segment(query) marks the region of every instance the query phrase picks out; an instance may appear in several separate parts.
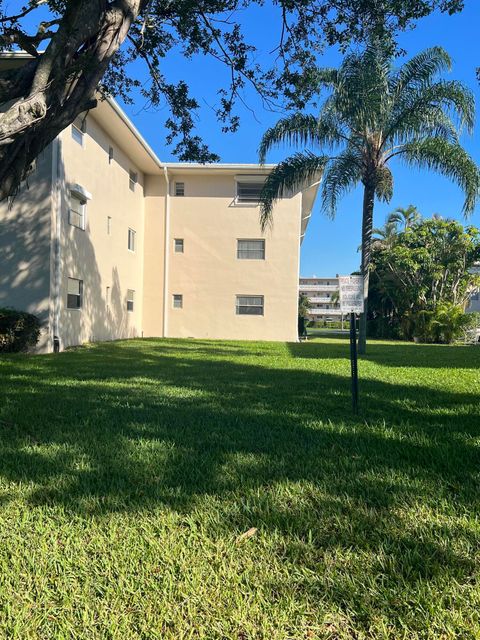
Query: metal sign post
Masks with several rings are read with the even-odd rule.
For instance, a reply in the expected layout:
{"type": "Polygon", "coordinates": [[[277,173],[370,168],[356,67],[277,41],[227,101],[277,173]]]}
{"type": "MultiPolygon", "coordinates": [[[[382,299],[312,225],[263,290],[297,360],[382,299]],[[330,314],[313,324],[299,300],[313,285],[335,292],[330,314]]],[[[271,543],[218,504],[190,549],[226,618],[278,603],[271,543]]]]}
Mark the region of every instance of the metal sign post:
{"type": "Polygon", "coordinates": [[[350,348],[351,370],[352,406],[354,414],[358,414],[358,368],[357,345],[356,318],[356,314],[363,313],[364,307],[364,299],[363,278],[360,276],[344,276],[339,278],[340,302],[341,312],[350,314],[350,348]]]}

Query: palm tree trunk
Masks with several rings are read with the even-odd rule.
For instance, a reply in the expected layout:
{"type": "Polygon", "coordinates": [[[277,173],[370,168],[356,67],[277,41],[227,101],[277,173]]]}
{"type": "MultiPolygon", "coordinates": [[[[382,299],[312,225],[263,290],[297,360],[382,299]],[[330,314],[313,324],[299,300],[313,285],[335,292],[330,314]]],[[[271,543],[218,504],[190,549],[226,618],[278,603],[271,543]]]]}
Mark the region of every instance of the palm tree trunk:
{"type": "Polygon", "coordinates": [[[366,184],[364,188],[362,227],[362,241],[361,274],[363,278],[364,294],[364,313],[360,315],[359,332],[359,339],[358,350],[359,354],[366,354],[366,348],[367,317],[368,307],[369,270],[371,255],[371,241],[373,225],[373,214],[374,208],[375,188],[373,184],[366,184]]]}

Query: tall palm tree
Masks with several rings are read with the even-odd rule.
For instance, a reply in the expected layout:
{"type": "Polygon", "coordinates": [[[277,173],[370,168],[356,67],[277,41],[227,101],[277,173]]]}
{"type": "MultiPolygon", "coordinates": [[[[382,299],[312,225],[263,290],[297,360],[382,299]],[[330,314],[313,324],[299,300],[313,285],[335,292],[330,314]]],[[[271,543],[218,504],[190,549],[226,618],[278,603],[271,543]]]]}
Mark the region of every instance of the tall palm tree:
{"type": "Polygon", "coordinates": [[[361,272],[363,276],[365,309],[360,322],[359,352],[366,353],[366,323],[373,215],[375,199],[389,202],[393,193],[393,176],[389,167],[392,159],[397,158],[411,166],[436,170],[457,183],[465,193],[464,213],[472,212],[479,194],[480,176],[477,166],[459,143],[461,129],[473,130],[475,109],[473,94],[459,82],[442,80],[439,75],[451,67],[450,57],[441,47],[434,47],[415,56],[398,70],[393,68],[391,59],[382,46],[373,42],[363,52],[346,55],[339,69],[319,69],[317,73],[318,89],[327,88],[330,92],[317,116],[298,113],[282,119],[264,134],[259,149],[259,162],[264,163],[269,149],[280,144],[290,144],[302,149],[278,164],[268,176],[261,197],[261,222],[264,227],[271,223],[274,201],[303,184],[318,180],[323,173],[322,202],[324,211],[333,218],[340,197],[360,183],[363,187],[362,245],[361,272]]]}
{"type": "Polygon", "coordinates": [[[390,222],[394,223],[397,225],[399,224],[403,226],[403,230],[406,230],[421,219],[421,215],[416,206],[410,204],[407,208],[399,207],[389,215],[387,219],[387,223],[390,222]]]}

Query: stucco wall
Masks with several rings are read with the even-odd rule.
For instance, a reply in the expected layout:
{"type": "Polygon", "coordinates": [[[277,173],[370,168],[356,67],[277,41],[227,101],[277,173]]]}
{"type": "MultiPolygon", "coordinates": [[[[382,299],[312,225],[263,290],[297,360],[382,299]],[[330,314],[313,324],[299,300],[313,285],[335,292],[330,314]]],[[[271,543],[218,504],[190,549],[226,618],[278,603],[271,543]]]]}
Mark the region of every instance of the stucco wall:
{"type": "Polygon", "coordinates": [[[163,176],[146,176],[145,193],[145,228],[144,251],[144,272],[143,329],[145,337],[161,337],[163,333],[164,286],[165,208],[166,180],[163,176]]]}
{"type": "Polygon", "coordinates": [[[259,223],[259,209],[255,206],[234,205],[235,185],[234,175],[198,175],[175,173],[171,182],[181,181],[185,182],[185,197],[171,197],[171,212],[169,241],[170,251],[167,304],[168,314],[167,336],[207,338],[293,341],[297,339],[297,309],[299,266],[299,244],[301,195],[281,200],[275,208],[273,228],[262,235],[259,223]],[[237,239],[255,239],[266,238],[266,260],[237,260],[237,239]],[[264,295],[265,307],[264,316],[248,316],[236,315],[236,295],[264,295]],[[173,248],[174,238],[184,238],[184,253],[174,253],[173,248]],[[183,294],[183,309],[173,309],[172,294],[183,294]]]}
{"type": "Polygon", "coordinates": [[[26,311],[37,315],[43,323],[39,346],[42,351],[48,347],[49,325],[50,257],[52,151],[50,146],[37,159],[36,168],[27,182],[23,183],[18,194],[10,205],[7,201],[0,202],[0,305],[26,311]]]}
{"type": "Polygon", "coordinates": [[[60,182],[61,242],[60,316],[59,333],[62,347],[90,341],[140,336],[142,331],[144,212],[144,178],[128,157],[105,133],[96,122],[93,116],[88,115],[83,147],[73,139],[70,126],[60,136],[62,174],[60,182]],[[70,186],[76,183],[92,195],[87,203],[85,231],[70,225],[68,219],[70,186]],[[68,276],[83,280],[83,307],[79,310],[66,308],[68,276]],[[136,253],[128,251],[128,227],[136,231],[136,253]],[[127,312],[126,297],[128,288],[135,291],[134,312],[127,312]],[[137,171],[138,183],[132,192],[129,187],[129,170],[137,171]],[[107,231],[107,216],[112,218],[110,236],[107,231]],[[113,162],[109,162],[109,146],[114,148],[113,162]],[[110,287],[110,300],[107,306],[107,287],[110,287]]]}

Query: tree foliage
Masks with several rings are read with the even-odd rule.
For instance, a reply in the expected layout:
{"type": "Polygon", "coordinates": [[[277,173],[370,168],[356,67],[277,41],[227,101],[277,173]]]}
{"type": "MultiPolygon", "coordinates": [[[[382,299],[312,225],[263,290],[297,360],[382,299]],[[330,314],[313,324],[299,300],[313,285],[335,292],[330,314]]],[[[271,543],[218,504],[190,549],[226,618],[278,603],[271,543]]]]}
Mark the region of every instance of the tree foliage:
{"type": "Polygon", "coordinates": [[[436,9],[453,13],[462,9],[463,0],[320,0],[272,0],[279,22],[268,26],[278,30],[278,44],[268,68],[259,68],[255,47],[245,39],[242,29],[242,16],[249,5],[264,5],[263,0],[178,0],[41,0],[25,0],[25,5],[0,0],[0,45],[2,49],[23,49],[33,57],[22,69],[0,70],[0,182],[0,198],[14,193],[33,160],[44,147],[82,112],[94,106],[99,91],[129,99],[132,88],[137,88],[152,105],[168,106],[167,140],[180,160],[212,161],[218,158],[195,133],[195,114],[199,107],[198,97],[191,96],[186,80],[166,77],[163,61],[168,57],[211,56],[230,69],[229,85],[220,87],[216,113],[225,131],[235,131],[240,124],[235,106],[247,84],[253,86],[267,104],[283,97],[291,107],[304,108],[314,93],[318,55],[326,44],[338,44],[343,47],[372,33],[381,33],[393,43],[395,33],[436,9]],[[144,62],[149,79],[131,77],[129,63],[138,58],[144,62]]]}
{"type": "MultiPolygon", "coordinates": [[[[365,309],[368,301],[369,271],[375,200],[390,202],[394,187],[391,160],[398,159],[410,166],[435,170],[455,183],[463,190],[465,197],[463,210],[465,214],[471,213],[479,196],[480,173],[475,163],[460,144],[460,134],[465,128],[471,133],[474,124],[475,104],[473,94],[458,81],[442,79],[442,74],[451,69],[451,60],[446,51],[439,47],[434,47],[416,55],[399,68],[395,68],[389,48],[375,36],[364,51],[347,54],[339,69],[318,69],[317,74],[317,87],[331,92],[321,106],[318,118],[308,114],[297,113],[282,119],[263,136],[259,151],[260,162],[264,162],[269,151],[278,145],[293,145],[301,149],[278,164],[268,177],[262,194],[261,219],[264,225],[271,221],[274,202],[294,188],[318,180],[322,177],[322,210],[331,217],[335,216],[339,200],[359,183],[363,186],[364,194],[362,217],[362,257],[361,270],[364,280],[365,309]]],[[[363,313],[360,326],[360,351],[365,352],[366,317],[363,313]]]]}
{"type": "Polygon", "coordinates": [[[411,338],[416,336],[425,340],[449,342],[455,335],[455,327],[460,328],[466,321],[464,314],[471,292],[478,284],[479,277],[468,271],[480,258],[480,230],[472,226],[465,227],[456,221],[433,218],[415,222],[403,230],[397,232],[394,242],[373,243],[372,252],[371,285],[369,295],[369,320],[372,333],[383,336],[411,338]]]}

